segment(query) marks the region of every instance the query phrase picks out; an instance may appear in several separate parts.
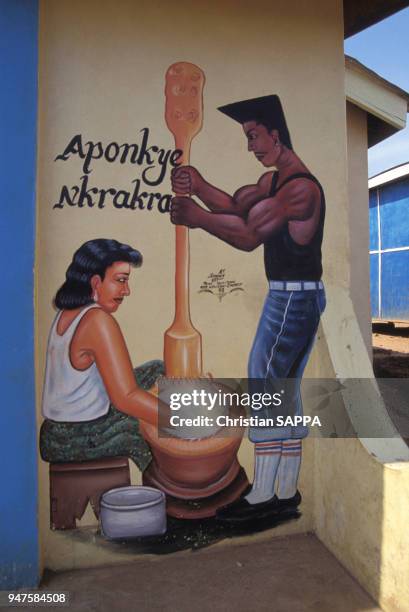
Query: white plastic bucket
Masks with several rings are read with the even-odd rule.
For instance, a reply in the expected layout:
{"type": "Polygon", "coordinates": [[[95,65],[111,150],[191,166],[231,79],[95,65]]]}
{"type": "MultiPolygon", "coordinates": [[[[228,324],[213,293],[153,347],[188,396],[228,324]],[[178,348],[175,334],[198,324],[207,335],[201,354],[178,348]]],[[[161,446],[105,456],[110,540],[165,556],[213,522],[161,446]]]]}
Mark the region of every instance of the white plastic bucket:
{"type": "Polygon", "coordinates": [[[162,534],[166,532],[166,501],[165,494],[161,491],[152,487],[142,486],[129,486],[109,490],[102,495],[100,506],[100,514],[101,528],[103,535],[111,539],[139,537],[162,534]]]}

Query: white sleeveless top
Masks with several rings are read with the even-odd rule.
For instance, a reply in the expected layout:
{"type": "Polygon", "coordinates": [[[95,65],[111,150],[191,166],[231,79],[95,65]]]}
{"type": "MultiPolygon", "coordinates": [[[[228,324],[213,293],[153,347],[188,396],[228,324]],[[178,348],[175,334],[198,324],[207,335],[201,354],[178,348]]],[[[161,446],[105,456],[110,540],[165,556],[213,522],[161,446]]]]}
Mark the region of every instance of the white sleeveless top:
{"type": "Polygon", "coordinates": [[[70,360],[70,345],[75,332],[83,316],[92,308],[100,307],[96,304],[92,304],[81,311],[73,320],[62,336],[57,333],[57,327],[62,311],[57,314],[50,331],[48,342],[45,379],[43,391],[42,412],[44,417],[56,421],[62,421],[75,422],[93,420],[106,414],[109,409],[110,401],[100,374],[95,363],[83,371],[78,370],[73,367],[70,360]]]}

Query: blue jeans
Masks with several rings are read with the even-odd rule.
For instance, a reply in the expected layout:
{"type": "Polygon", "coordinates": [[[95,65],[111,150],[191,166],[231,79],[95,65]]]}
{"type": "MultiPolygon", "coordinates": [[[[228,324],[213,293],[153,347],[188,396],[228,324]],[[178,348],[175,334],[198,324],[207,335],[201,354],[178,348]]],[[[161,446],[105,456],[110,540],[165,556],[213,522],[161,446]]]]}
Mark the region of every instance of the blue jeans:
{"type": "MultiPolygon", "coordinates": [[[[290,291],[270,290],[266,298],[249,358],[248,368],[249,388],[250,393],[263,389],[266,393],[279,392],[282,388],[282,382],[276,379],[293,379],[288,387],[291,395],[283,396],[283,402],[292,401],[289,414],[302,416],[303,412],[300,388],[302,376],[315,340],[321,314],[325,310],[326,301],[324,288],[315,290],[290,291]]],[[[295,426],[269,427],[250,427],[249,437],[252,442],[259,442],[280,439],[302,438],[308,436],[308,427],[301,425],[295,426]]],[[[276,407],[264,407],[260,410],[252,411],[252,415],[261,418],[269,418],[285,413],[276,407]]]]}

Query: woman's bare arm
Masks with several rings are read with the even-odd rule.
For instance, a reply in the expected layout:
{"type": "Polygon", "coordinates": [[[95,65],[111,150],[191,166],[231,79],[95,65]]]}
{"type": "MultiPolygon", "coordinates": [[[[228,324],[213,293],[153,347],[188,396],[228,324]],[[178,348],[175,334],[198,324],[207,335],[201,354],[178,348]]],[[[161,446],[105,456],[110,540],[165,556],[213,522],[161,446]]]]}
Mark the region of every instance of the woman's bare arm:
{"type": "Polygon", "coordinates": [[[103,380],[108,395],[111,401],[117,408],[125,413],[146,421],[151,424],[158,426],[159,410],[167,420],[170,411],[167,406],[153,395],[138,387],[135,381],[132,365],[127,347],[119,325],[113,317],[99,308],[94,308],[85,314],[76,332],[81,346],[81,352],[88,355],[96,364],[103,380]]]}

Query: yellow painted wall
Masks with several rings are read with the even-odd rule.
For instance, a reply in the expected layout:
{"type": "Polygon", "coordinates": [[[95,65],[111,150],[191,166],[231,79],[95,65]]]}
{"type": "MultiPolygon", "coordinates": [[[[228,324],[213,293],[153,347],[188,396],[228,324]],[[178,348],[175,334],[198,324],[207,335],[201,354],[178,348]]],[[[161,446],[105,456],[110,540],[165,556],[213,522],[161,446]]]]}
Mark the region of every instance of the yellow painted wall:
{"type": "Polygon", "coordinates": [[[350,248],[351,268],[350,291],[355,310],[359,323],[360,330],[369,354],[372,355],[372,340],[370,294],[369,253],[369,233],[368,210],[369,202],[367,182],[364,178],[368,176],[367,143],[367,113],[347,101],[347,136],[348,158],[348,189],[349,211],[349,224],[354,230],[350,248]]]}
{"type": "Polygon", "coordinates": [[[315,522],[314,531],[323,542],[382,607],[386,612],[407,612],[409,599],[409,563],[408,548],[409,544],[407,524],[408,519],[407,498],[409,490],[409,465],[407,461],[387,464],[383,464],[369,454],[358,439],[340,440],[317,440],[315,446],[315,522]]]}
{"type": "MultiPolygon", "coordinates": [[[[131,275],[132,296],[122,306],[117,317],[123,329],[134,364],[162,356],[163,333],[173,318],[173,230],[166,215],[151,211],[100,210],[71,208],[53,209],[62,185],[77,185],[82,174],[79,161],[54,161],[74,135],[81,133],[85,140],[108,142],[138,142],[140,129],[149,126],[154,143],[167,148],[173,144],[164,122],[164,73],[170,64],[181,59],[198,64],[206,72],[204,127],[193,143],[191,160],[209,180],[229,191],[256,180],[263,169],[248,152],[240,127],[215,110],[219,104],[277,92],[282,99],[295,150],[324,185],[328,206],[324,252],[325,279],[334,287],[348,287],[349,280],[348,225],[342,3],[322,0],[301,0],[296,2],[261,0],[252,4],[245,0],[189,2],[148,1],[64,0],[57,2],[42,1],[40,16],[40,70],[37,283],[38,422],[41,423],[40,404],[47,335],[54,313],[51,303],[75,249],[91,237],[112,237],[135,246],[144,254],[144,266],[131,275]]],[[[198,230],[191,232],[191,317],[203,336],[205,370],[217,376],[243,376],[246,372],[247,357],[266,290],[261,248],[252,254],[239,252],[198,230]],[[230,278],[244,283],[245,292],[227,296],[220,304],[214,296],[197,293],[201,282],[223,266],[230,278]]],[[[43,565],[54,569],[102,564],[129,558],[49,529],[48,466],[40,461],[40,519],[43,565]]],[[[274,530],[273,536],[313,529],[313,441],[307,441],[300,487],[304,496],[301,520],[274,530]]],[[[127,189],[135,177],[135,167],[95,161],[89,183],[95,186],[127,189]]],[[[245,441],[239,455],[249,475],[252,471],[252,446],[245,441]]],[[[327,373],[331,370],[329,363],[319,345],[316,353],[327,373]]],[[[168,179],[159,191],[170,192],[168,179]]],[[[138,482],[138,474],[133,470],[133,482],[138,482]]]]}
{"type": "MultiPolygon", "coordinates": [[[[408,504],[407,495],[409,484],[409,450],[389,422],[383,402],[374,393],[363,401],[355,402],[354,408],[359,418],[369,421],[373,417],[384,423],[385,438],[363,439],[316,440],[314,450],[314,532],[383,608],[387,612],[406,612],[409,608],[408,504]]],[[[320,347],[310,364],[310,369],[316,377],[336,375],[341,378],[373,378],[369,311],[368,232],[368,197],[367,184],[366,117],[362,110],[347,104],[350,253],[351,279],[348,291],[341,287],[329,287],[332,296],[323,320],[320,347]]]]}

